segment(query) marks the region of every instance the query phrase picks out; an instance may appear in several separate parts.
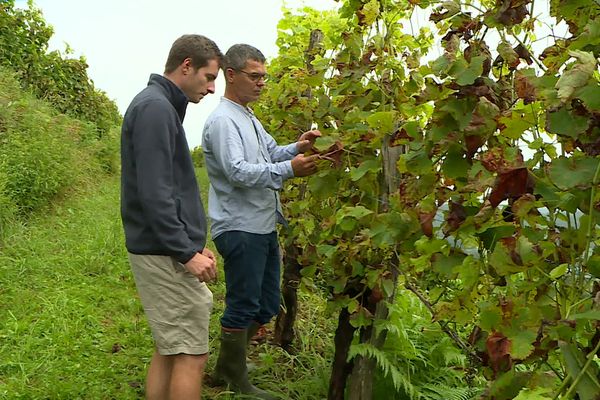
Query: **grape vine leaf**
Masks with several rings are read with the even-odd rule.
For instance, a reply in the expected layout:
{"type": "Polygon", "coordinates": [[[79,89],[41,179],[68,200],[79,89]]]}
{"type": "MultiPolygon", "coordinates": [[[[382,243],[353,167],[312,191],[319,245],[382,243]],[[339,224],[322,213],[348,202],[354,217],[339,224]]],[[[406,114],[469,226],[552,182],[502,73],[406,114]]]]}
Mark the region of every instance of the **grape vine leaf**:
{"type": "Polygon", "coordinates": [[[473,84],[477,78],[481,76],[483,72],[483,63],[486,58],[485,56],[477,56],[472,58],[469,64],[465,59],[461,58],[454,62],[448,73],[455,78],[457,83],[462,86],[469,85],[473,84]]]}
{"type": "Polygon", "coordinates": [[[587,117],[576,115],[571,112],[565,107],[561,107],[558,111],[548,112],[546,123],[546,130],[549,132],[560,135],[576,138],[581,134],[587,130],[591,119],[587,117]]]}
{"type": "Polygon", "coordinates": [[[576,50],[569,52],[569,55],[577,59],[579,62],[574,64],[574,66],[563,73],[554,87],[558,90],[558,97],[564,102],[571,98],[575,90],[586,85],[596,69],[596,59],[592,53],[576,50]]]}
{"type": "Polygon", "coordinates": [[[600,158],[595,158],[589,157],[576,159],[576,158],[559,157],[552,162],[548,167],[548,175],[551,181],[558,187],[563,190],[568,190],[574,188],[584,189],[594,184],[593,180],[600,163],[600,158]]]}

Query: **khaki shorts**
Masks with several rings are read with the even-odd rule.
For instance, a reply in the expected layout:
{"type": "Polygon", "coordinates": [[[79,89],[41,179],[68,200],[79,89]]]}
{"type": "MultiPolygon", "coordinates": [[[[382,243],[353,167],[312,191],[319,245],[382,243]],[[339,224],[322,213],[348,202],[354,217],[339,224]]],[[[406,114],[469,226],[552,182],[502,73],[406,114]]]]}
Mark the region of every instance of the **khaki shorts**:
{"type": "Polygon", "coordinates": [[[167,256],[145,255],[138,255],[129,253],[129,259],[140,298],[159,354],[163,355],[186,354],[196,355],[208,353],[208,344],[209,336],[208,331],[213,302],[213,295],[208,287],[185,269],[184,265],[167,256]]]}

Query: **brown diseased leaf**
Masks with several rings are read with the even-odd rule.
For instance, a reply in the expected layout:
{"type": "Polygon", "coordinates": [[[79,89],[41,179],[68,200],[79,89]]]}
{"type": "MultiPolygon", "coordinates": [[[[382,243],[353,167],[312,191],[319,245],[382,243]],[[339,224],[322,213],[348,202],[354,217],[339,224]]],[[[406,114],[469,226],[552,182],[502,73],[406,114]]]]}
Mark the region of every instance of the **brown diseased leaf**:
{"type": "Polygon", "coordinates": [[[446,234],[457,230],[467,217],[465,209],[462,204],[452,201],[449,204],[449,212],[446,219],[447,225],[445,232],[446,234]]]}
{"type": "Polygon", "coordinates": [[[431,237],[433,236],[433,220],[435,216],[437,210],[435,210],[431,212],[425,212],[419,211],[418,216],[419,214],[419,219],[421,226],[423,232],[426,236],[431,237]]]}
{"type": "Polygon", "coordinates": [[[511,26],[516,24],[520,24],[526,17],[529,13],[528,10],[527,5],[532,0],[497,0],[496,2],[497,12],[494,18],[499,22],[507,26],[511,26]]]}
{"type": "Polygon", "coordinates": [[[514,160],[507,159],[504,149],[500,147],[493,147],[487,151],[481,156],[480,160],[482,164],[488,171],[493,172],[502,173],[510,171],[514,169],[525,168],[522,154],[520,151],[514,160]]]}
{"type": "Polygon", "coordinates": [[[529,78],[519,73],[517,73],[515,77],[515,90],[518,97],[523,99],[525,104],[529,104],[535,101],[537,97],[536,94],[536,89],[534,85],[529,81],[529,78]]]}
{"type": "Polygon", "coordinates": [[[476,135],[466,135],[464,137],[467,150],[466,154],[467,160],[471,160],[476,153],[479,148],[486,142],[486,138],[476,135]]]}
{"type": "MultiPolygon", "coordinates": [[[[319,154],[319,158],[322,159],[327,160],[332,162],[337,169],[342,165],[342,158],[344,146],[340,141],[337,141],[328,148],[322,152],[314,151],[319,154]]],[[[317,149],[313,149],[313,151],[317,149]]]]}
{"type": "Polygon", "coordinates": [[[523,167],[510,170],[506,170],[498,174],[495,184],[489,199],[492,206],[497,207],[499,203],[506,199],[512,200],[518,198],[527,193],[532,193],[534,184],[527,169],[523,167]]]}
{"type": "MultiPolygon", "coordinates": [[[[517,265],[522,266],[523,262],[521,258],[516,249],[516,247],[517,241],[515,237],[505,237],[500,239],[500,241],[508,251],[510,255],[512,261],[517,265]]],[[[506,314],[506,309],[505,311],[503,307],[503,310],[506,314]]]]}
{"type": "Polygon", "coordinates": [[[520,58],[524,60],[530,65],[533,63],[529,50],[521,44],[518,44],[514,49],[514,50],[520,58]]]}
{"type": "Polygon", "coordinates": [[[408,135],[407,131],[403,128],[398,130],[397,130],[390,139],[390,147],[394,147],[404,144],[399,141],[405,140],[412,141],[414,140],[414,138],[408,135]]]}
{"type": "Polygon", "coordinates": [[[486,348],[488,355],[488,362],[495,374],[510,370],[512,366],[512,360],[510,354],[511,341],[500,332],[494,332],[486,339],[486,348]]]}

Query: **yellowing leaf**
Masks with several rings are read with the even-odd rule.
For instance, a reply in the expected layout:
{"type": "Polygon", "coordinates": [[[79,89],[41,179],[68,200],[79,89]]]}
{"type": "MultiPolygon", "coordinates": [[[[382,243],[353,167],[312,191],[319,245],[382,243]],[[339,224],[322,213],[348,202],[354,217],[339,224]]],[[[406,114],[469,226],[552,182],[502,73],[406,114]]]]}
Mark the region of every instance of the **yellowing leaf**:
{"type": "Polygon", "coordinates": [[[570,51],[569,54],[578,60],[571,69],[567,70],[560,78],[554,87],[558,90],[558,97],[565,103],[573,94],[575,90],[586,85],[596,68],[596,60],[592,53],[580,51],[570,51]]]}
{"type": "Polygon", "coordinates": [[[375,22],[375,21],[379,15],[379,1],[377,0],[371,0],[371,1],[365,4],[362,10],[362,14],[364,15],[364,22],[366,25],[370,25],[375,22]]]}
{"type": "Polygon", "coordinates": [[[568,264],[564,263],[566,264],[562,264],[554,268],[549,274],[552,279],[556,279],[562,276],[567,272],[568,268],[568,264]]]}

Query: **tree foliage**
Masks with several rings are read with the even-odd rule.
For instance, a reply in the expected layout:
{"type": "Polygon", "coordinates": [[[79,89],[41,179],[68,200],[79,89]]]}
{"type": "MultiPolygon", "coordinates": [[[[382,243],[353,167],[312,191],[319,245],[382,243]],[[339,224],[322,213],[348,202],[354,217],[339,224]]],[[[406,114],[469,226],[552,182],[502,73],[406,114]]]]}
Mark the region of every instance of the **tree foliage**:
{"type": "Polygon", "coordinates": [[[323,157],[321,170],[306,184],[290,183],[286,193],[291,232],[287,239],[302,249],[299,259],[307,286],[317,274],[326,278],[333,304],[348,311],[354,326],[366,327],[374,324],[373,305],[394,292],[394,273],[428,305],[434,319],[453,332],[481,376],[488,380],[487,396],[500,400],[523,396],[532,389],[540,399],[559,394],[593,400],[600,391],[597,357],[600,344],[600,75],[597,64],[600,53],[600,7],[591,0],[552,0],[543,19],[532,0],[485,0],[478,2],[399,0],[345,0],[337,12],[287,11],[279,26],[280,56],[271,62],[269,88],[257,113],[273,132],[292,139],[315,123],[324,134],[316,149],[328,154],[335,143],[336,157],[323,157]],[[403,146],[393,193],[385,194],[384,146],[403,146]],[[325,38],[311,54],[305,53],[311,30],[320,29],[325,38]],[[566,26],[564,38],[547,29],[550,20],[566,26]],[[418,17],[428,17],[429,23],[415,28],[418,17]]]}
{"type": "Polygon", "coordinates": [[[23,88],[31,91],[39,98],[49,101],[59,112],[96,124],[99,137],[120,122],[120,116],[115,103],[108,98],[105,93],[95,88],[87,73],[88,66],[84,57],[76,59],[65,57],[57,50],[48,52],[48,44],[54,30],[45,21],[40,11],[34,7],[33,2],[29,0],[27,9],[16,8],[14,0],[0,1],[0,65],[15,71],[23,88]]]}

